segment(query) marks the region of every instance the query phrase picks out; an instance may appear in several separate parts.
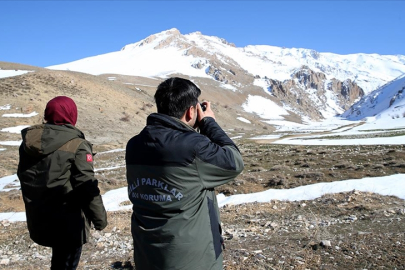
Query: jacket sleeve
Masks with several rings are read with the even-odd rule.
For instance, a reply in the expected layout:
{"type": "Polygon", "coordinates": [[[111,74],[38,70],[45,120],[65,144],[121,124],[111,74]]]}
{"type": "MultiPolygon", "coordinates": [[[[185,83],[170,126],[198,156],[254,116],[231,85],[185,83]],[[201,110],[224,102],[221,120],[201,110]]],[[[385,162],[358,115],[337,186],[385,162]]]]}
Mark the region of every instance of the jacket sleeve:
{"type": "Polygon", "coordinates": [[[197,153],[196,154],[197,158],[201,160],[198,170],[204,186],[207,189],[216,187],[226,183],[232,180],[241,173],[244,167],[242,157],[236,145],[226,134],[213,118],[207,117],[200,122],[200,133],[206,136],[206,138],[202,140],[197,144],[196,149],[197,153]]]}
{"type": "Polygon", "coordinates": [[[75,160],[71,183],[76,194],[76,197],[79,201],[83,211],[88,219],[92,222],[97,230],[103,230],[107,225],[107,216],[100,193],[98,186],[98,182],[94,175],[93,161],[93,157],[91,144],[87,141],[83,141],[76,151],[75,160]]]}

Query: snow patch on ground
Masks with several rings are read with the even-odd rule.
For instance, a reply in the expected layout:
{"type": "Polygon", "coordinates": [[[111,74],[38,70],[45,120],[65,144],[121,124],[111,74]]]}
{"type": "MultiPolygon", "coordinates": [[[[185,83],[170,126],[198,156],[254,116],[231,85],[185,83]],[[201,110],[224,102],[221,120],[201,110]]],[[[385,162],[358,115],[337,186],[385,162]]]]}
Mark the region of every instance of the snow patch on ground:
{"type": "Polygon", "coordinates": [[[2,117],[10,117],[21,118],[19,117],[23,118],[27,118],[32,117],[38,115],[38,113],[37,112],[33,112],[29,114],[14,113],[12,114],[3,114],[2,117]]]}
{"type": "Polygon", "coordinates": [[[258,115],[260,117],[264,119],[273,120],[282,120],[285,118],[281,116],[284,115],[288,115],[288,112],[282,107],[281,107],[274,102],[269,99],[265,98],[261,96],[249,95],[246,101],[242,106],[242,107],[246,112],[250,113],[254,113],[258,115]]]}
{"type": "Polygon", "coordinates": [[[22,132],[20,131],[23,130],[25,128],[29,127],[29,125],[23,125],[19,126],[6,128],[1,129],[0,132],[5,132],[14,133],[18,134],[22,132]]]}
{"type": "Polygon", "coordinates": [[[0,110],[7,110],[11,109],[11,105],[7,104],[6,105],[0,106],[0,110]]]}
{"type": "Polygon", "coordinates": [[[237,119],[245,123],[251,124],[251,123],[248,119],[241,117],[237,117],[237,119]]]}
{"type": "Polygon", "coordinates": [[[15,146],[20,146],[22,142],[22,140],[20,141],[0,141],[0,145],[15,146]]]}
{"type": "Polygon", "coordinates": [[[34,71],[20,70],[0,70],[0,78],[3,78],[16,76],[25,74],[29,72],[33,72],[34,71]]]}

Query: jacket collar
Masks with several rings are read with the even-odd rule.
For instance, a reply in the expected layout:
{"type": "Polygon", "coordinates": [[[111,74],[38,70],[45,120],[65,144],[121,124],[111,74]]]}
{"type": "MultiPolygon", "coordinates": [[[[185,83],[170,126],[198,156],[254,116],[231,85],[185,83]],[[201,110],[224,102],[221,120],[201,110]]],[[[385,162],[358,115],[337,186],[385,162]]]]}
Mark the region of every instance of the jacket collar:
{"type": "Polygon", "coordinates": [[[169,128],[186,131],[192,131],[196,132],[196,130],[191,127],[177,118],[163,114],[159,113],[153,113],[148,116],[147,121],[147,125],[162,125],[169,128]]]}

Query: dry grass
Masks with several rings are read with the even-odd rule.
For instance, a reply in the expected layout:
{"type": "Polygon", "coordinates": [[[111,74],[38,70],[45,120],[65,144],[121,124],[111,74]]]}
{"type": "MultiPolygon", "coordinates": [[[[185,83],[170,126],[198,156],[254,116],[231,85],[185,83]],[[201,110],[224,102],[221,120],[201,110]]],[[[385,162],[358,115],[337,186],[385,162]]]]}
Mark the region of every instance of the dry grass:
{"type": "Polygon", "coordinates": [[[228,195],[243,193],[249,193],[253,191],[261,191],[269,187],[274,188],[289,188],[321,182],[329,182],[350,179],[358,179],[366,177],[373,177],[389,175],[400,173],[405,173],[404,161],[405,159],[405,147],[401,145],[344,146],[302,146],[280,145],[259,144],[241,140],[238,147],[242,150],[245,166],[245,170],[235,181],[220,187],[218,190],[228,195]]]}
{"type": "Polygon", "coordinates": [[[387,197],[369,193],[351,192],[324,196],[314,201],[288,202],[275,201],[271,203],[238,205],[224,208],[221,215],[225,231],[229,231],[233,234],[231,239],[227,241],[227,251],[225,251],[225,261],[226,269],[376,269],[403,269],[403,262],[405,258],[404,232],[405,224],[401,221],[404,217],[404,201],[394,197],[387,197]]]}

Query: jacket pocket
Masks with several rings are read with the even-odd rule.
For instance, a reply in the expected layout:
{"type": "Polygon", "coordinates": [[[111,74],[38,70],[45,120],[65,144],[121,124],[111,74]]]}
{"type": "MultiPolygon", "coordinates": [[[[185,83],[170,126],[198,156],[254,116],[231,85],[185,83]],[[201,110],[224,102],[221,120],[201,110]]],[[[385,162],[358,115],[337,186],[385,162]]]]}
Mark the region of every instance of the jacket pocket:
{"type": "Polygon", "coordinates": [[[221,244],[222,246],[222,241],[220,229],[220,225],[218,221],[218,219],[213,200],[207,197],[208,201],[209,216],[210,218],[211,229],[213,237],[214,248],[216,259],[219,257],[222,251],[221,244]]]}

